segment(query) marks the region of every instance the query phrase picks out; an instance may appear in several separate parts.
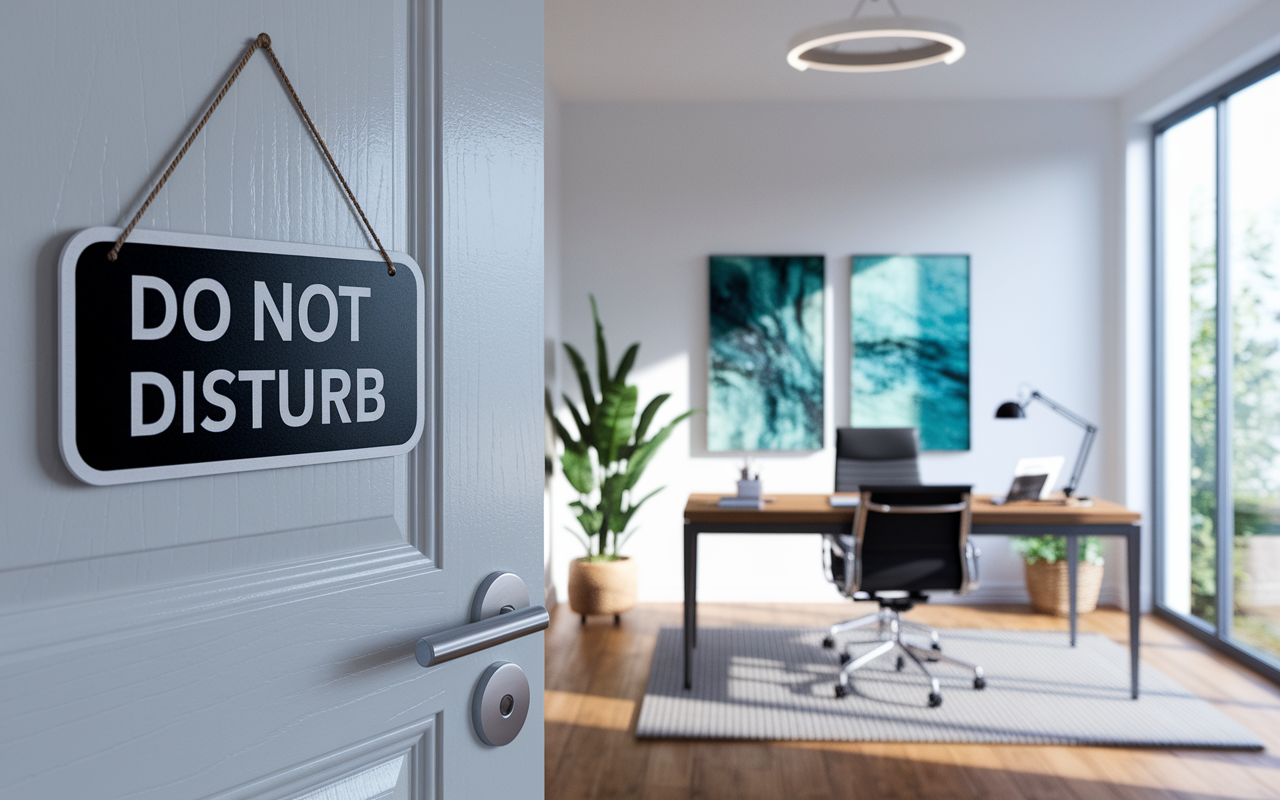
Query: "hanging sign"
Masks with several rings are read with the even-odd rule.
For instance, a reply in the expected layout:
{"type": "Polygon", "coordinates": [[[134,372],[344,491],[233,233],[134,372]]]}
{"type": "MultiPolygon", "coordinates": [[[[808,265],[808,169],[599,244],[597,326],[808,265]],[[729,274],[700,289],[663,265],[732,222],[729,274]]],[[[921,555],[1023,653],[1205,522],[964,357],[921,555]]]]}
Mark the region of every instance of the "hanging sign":
{"type": "Polygon", "coordinates": [[[151,231],[134,231],[113,262],[106,257],[122,230],[102,227],[80,231],[65,245],[59,265],[60,445],[66,465],[81,481],[103,485],[379,457],[406,453],[419,441],[424,425],[424,286],[420,268],[407,254],[391,253],[398,277],[388,278],[382,255],[374,251],[151,231]]]}

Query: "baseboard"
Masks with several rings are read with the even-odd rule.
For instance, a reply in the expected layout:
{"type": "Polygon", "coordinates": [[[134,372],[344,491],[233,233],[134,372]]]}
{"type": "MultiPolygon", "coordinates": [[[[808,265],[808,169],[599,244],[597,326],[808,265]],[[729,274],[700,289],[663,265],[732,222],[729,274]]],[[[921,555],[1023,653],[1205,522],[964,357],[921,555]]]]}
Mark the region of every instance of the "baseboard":
{"type": "Polygon", "coordinates": [[[982,584],[980,588],[966,595],[959,595],[949,592],[930,592],[930,604],[983,605],[1022,605],[1029,604],[1030,598],[1022,581],[996,584],[988,583],[982,584]]]}
{"type": "MultiPolygon", "coordinates": [[[[703,587],[699,594],[699,601],[703,603],[839,603],[846,602],[831,585],[824,583],[804,587],[772,586],[723,586],[703,587]]],[[[986,581],[976,590],[962,597],[949,592],[929,592],[931,604],[980,605],[1030,605],[1030,598],[1023,579],[1011,581],[986,581]]],[[[1126,608],[1126,598],[1123,583],[1104,583],[1099,598],[1099,605],[1126,608]]],[[[640,601],[648,603],[680,603],[682,598],[679,586],[669,586],[643,594],[640,601]]]]}
{"type": "MultiPolygon", "coordinates": [[[[930,602],[934,604],[978,605],[1026,605],[1030,603],[1030,598],[1023,581],[996,584],[984,584],[977,590],[962,596],[944,592],[930,592],[930,602]]],[[[1125,607],[1127,600],[1125,596],[1124,587],[1114,584],[1103,586],[1099,596],[1099,605],[1108,606],[1125,607]]]]}

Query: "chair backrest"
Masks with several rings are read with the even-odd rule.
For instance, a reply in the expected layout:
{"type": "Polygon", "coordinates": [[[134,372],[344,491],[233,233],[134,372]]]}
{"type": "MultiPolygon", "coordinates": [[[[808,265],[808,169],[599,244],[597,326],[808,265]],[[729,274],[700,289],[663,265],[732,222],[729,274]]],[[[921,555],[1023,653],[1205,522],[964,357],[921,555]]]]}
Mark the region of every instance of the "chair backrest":
{"type": "Polygon", "coordinates": [[[972,566],[968,538],[971,525],[971,486],[863,486],[854,525],[855,568],[854,587],[863,592],[950,590],[965,592],[970,588],[972,566]]]}
{"type": "Polygon", "coordinates": [[[837,428],[836,444],[835,492],[856,492],[863,484],[880,486],[893,485],[920,485],[918,462],[918,436],[915,428],[837,428]]]}

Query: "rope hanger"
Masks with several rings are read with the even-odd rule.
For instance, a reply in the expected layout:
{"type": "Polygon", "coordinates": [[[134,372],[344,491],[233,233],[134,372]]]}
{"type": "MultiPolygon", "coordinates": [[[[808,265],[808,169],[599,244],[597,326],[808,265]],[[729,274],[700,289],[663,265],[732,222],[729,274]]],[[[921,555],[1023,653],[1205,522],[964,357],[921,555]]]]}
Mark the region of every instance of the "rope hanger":
{"type": "Polygon", "coordinates": [[[179,151],[172,160],[107,255],[108,261],[115,262],[128,237],[203,129],[256,50],[261,49],[266,52],[298,110],[367,231],[372,238],[387,266],[388,276],[396,275],[396,268],[372,227],[359,203],[282,67],[271,46],[271,40],[268,34],[261,32],[249,46],[241,59],[179,151]]]}

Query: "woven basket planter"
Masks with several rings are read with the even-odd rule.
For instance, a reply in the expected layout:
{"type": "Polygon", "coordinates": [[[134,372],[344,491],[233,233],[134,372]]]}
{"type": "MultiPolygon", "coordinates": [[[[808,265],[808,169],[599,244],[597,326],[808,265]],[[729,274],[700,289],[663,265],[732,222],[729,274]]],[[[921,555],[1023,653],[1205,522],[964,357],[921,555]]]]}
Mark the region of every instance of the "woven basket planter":
{"type": "Polygon", "coordinates": [[[588,615],[615,615],[615,623],[621,614],[636,606],[638,595],[638,570],[636,562],[628,556],[614,561],[596,561],[574,560],[570,565],[568,588],[569,604],[572,611],[581,616],[584,623],[588,615]]]}
{"type": "MultiPolygon", "coordinates": [[[[1026,585],[1031,598],[1032,607],[1035,612],[1065,617],[1069,615],[1069,581],[1066,561],[1050,562],[1041,561],[1033,564],[1024,562],[1026,585]]],[[[1101,587],[1104,565],[1085,562],[1079,562],[1077,574],[1077,612],[1081,614],[1090,612],[1096,609],[1101,587]]]]}

